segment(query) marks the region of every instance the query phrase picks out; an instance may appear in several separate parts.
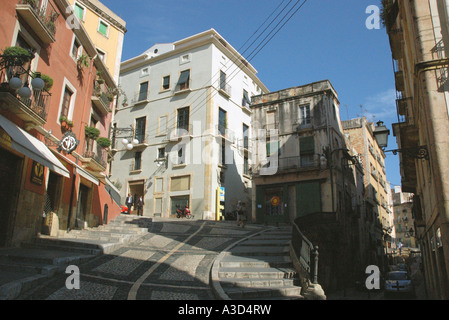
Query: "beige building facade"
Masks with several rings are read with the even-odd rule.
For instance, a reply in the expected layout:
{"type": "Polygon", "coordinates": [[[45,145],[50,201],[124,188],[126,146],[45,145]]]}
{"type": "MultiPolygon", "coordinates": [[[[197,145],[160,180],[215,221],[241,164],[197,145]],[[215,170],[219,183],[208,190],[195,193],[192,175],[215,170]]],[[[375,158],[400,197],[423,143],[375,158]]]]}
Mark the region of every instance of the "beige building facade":
{"type": "Polygon", "coordinates": [[[386,176],[385,159],[385,155],[374,137],[373,132],[375,128],[373,122],[368,122],[366,118],[362,117],[341,122],[345,133],[351,145],[356,151],[358,160],[362,165],[364,172],[364,184],[365,188],[364,199],[364,206],[366,217],[366,231],[369,235],[370,251],[368,260],[373,264],[379,265],[384,265],[385,259],[385,255],[389,253],[388,249],[392,247],[391,226],[392,217],[391,202],[389,192],[390,187],[386,176]]]}
{"type": "Polygon", "coordinates": [[[414,193],[413,209],[417,239],[421,246],[423,258],[425,280],[429,299],[449,299],[449,168],[446,163],[449,156],[449,121],[448,112],[449,108],[447,79],[449,63],[447,54],[448,44],[448,2],[443,0],[401,1],[384,2],[383,16],[391,48],[396,82],[398,123],[392,126],[400,149],[400,161],[403,192],[414,193]],[[412,151],[421,151],[422,157],[417,157],[418,153],[412,151]]]}

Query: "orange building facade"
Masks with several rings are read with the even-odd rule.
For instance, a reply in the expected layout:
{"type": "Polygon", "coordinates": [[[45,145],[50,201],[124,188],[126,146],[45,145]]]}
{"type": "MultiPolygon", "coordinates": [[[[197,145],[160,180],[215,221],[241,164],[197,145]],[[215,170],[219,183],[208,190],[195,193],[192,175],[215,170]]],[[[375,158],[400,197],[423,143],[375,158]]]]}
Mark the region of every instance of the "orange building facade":
{"type": "Polygon", "coordinates": [[[3,208],[0,219],[0,247],[13,246],[32,239],[40,233],[55,236],[61,236],[72,229],[82,229],[103,224],[120,214],[120,207],[114,200],[115,189],[105,175],[109,156],[108,137],[112,115],[111,110],[117,89],[113,79],[103,62],[97,55],[97,51],[83,27],[76,19],[67,0],[4,0],[2,4],[0,27],[0,196],[3,208]],[[39,76],[45,83],[44,89],[39,89],[39,76]]]}

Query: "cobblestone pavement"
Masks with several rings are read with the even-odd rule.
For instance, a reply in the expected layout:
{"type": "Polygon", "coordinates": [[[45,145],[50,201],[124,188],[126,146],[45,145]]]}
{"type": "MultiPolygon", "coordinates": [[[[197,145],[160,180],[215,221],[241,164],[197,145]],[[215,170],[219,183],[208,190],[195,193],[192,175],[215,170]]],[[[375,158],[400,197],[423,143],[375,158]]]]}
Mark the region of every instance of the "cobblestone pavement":
{"type": "Polygon", "coordinates": [[[133,243],[125,245],[111,254],[103,255],[79,266],[80,272],[80,289],[67,289],[65,283],[70,274],[63,274],[18,298],[24,300],[210,300],[215,299],[209,283],[211,266],[218,254],[233,243],[260,230],[264,227],[255,225],[248,225],[244,228],[237,227],[235,222],[195,221],[187,220],[153,220],[149,233],[143,236],[133,243]]]}

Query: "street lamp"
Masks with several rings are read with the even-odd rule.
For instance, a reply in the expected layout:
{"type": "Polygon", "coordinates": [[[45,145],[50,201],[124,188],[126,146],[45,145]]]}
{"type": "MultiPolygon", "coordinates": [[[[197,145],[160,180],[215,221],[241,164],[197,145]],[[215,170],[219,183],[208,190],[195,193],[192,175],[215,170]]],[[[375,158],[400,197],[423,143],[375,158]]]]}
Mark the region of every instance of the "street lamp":
{"type": "Polygon", "coordinates": [[[384,126],[382,121],[378,121],[373,134],[380,148],[386,153],[391,151],[395,156],[399,153],[405,154],[408,157],[415,159],[422,159],[429,160],[429,154],[427,146],[422,146],[406,148],[390,150],[384,150],[388,144],[388,138],[390,131],[384,126]]]}
{"type": "MultiPolygon", "coordinates": [[[[32,97],[32,92],[29,86],[28,78],[30,75],[30,69],[26,70],[20,64],[19,66],[19,61],[22,61],[23,56],[5,55],[0,55],[0,68],[2,69],[14,68],[16,72],[12,73],[11,69],[10,70],[11,78],[8,83],[10,89],[15,90],[20,97],[24,99],[28,99],[32,97]],[[19,76],[26,74],[27,76],[24,84],[19,76]]],[[[41,91],[44,89],[45,83],[41,78],[41,73],[35,72],[31,84],[33,90],[41,91]]],[[[31,60],[35,56],[32,53],[32,57],[27,56],[26,58],[31,60]]]]}
{"type": "Polygon", "coordinates": [[[387,147],[388,143],[388,137],[390,134],[390,130],[385,127],[387,126],[384,126],[382,121],[378,121],[374,132],[373,133],[376,140],[379,146],[379,147],[383,149],[387,147]]]}
{"type": "Polygon", "coordinates": [[[134,138],[133,137],[134,128],[133,130],[132,124],[129,128],[119,128],[114,125],[111,129],[111,133],[113,144],[114,147],[116,139],[122,138],[121,143],[125,146],[126,150],[131,151],[134,147],[140,143],[138,139],[134,138]],[[118,136],[122,134],[125,134],[122,136],[118,136]]]}

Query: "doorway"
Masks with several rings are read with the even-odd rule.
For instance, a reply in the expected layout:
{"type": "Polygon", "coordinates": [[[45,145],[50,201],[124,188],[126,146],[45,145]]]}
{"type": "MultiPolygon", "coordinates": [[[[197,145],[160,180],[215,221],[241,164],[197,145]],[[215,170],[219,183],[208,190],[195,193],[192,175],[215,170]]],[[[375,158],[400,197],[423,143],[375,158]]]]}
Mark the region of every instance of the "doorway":
{"type": "Polygon", "coordinates": [[[76,216],[75,223],[75,229],[84,229],[85,224],[86,220],[87,210],[87,204],[89,193],[89,189],[86,185],[80,184],[80,187],[78,199],[76,216]]]}
{"type": "Polygon", "coordinates": [[[131,211],[130,214],[134,214],[137,215],[137,206],[136,206],[138,198],[141,196],[145,197],[145,193],[144,182],[143,180],[139,180],[141,181],[137,181],[129,182],[129,193],[131,193],[133,200],[134,203],[131,211]]]}
{"type": "Polygon", "coordinates": [[[5,150],[0,147],[0,202],[2,205],[2,210],[0,210],[0,247],[4,247],[7,246],[12,236],[12,232],[14,223],[14,218],[17,204],[19,189],[19,184],[21,180],[21,170],[23,162],[22,159],[5,150]]]}

